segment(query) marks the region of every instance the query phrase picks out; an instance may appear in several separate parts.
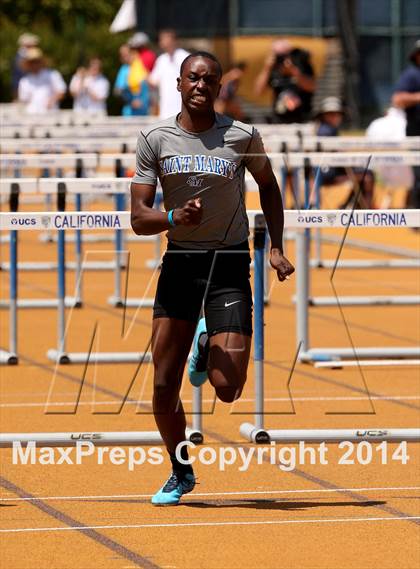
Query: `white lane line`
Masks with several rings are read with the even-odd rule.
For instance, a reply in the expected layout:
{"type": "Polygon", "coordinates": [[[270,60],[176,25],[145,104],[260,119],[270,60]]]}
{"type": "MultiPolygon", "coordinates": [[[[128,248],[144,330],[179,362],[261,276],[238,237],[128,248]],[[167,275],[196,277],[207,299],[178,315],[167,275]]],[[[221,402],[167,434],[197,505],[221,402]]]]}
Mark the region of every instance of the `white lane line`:
{"type": "MultiPolygon", "coordinates": [[[[420,400],[420,395],[398,395],[394,396],[390,395],[388,396],[372,396],[369,398],[365,396],[352,396],[308,397],[292,397],[294,402],[301,401],[356,401],[381,400],[387,401],[390,400],[420,400]]],[[[44,402],[31,402],[1,403],[0,408],[40,407],[90,406],[94,407],[112,405],[121,405],[121,400],[113,401],[100,401],[96,402],[88,401],[83,401],[78,403],[74,402],[51,402],[48,404],[44,402]]],[[[265,398],[265,402],[286,402],[290,401],[290,397],[281,397],[277,398],[265,398]]],[[[124,405],[132,405],[151,404],[152,400],[142,400],[138,401],[127,401],[124,405]]],[[[238,402],[247,403],[253,402],[254,398],[241,398],[238,402]]],[[[204,399],[202,403],[213,403],[215,399],[204,399]]],[[[183,403],[192,403],[192,399],[183,399],[183,403]]]]}
{"type": "Polygon", "coordinates": [[[276,525],[299,524],[332,523],[378,522],[381,521],[397,521],[420,520],[420,516],[402,516],[400,517],[376,517],[354,518],[343,518],[299,519],[256,521],[231,521],[209,522],[162,523],[115,525],[103,525],[58,527],[22,528],[0,529],[0,533],[46,532],[77,531],[105,529],[129,529],[162,528],[195,527],[235,526],[258,525],[276,525]]]}
{"type": "MultiPolygon", "coordinates": [[[[352,488],[322,489],[303,489],[281,490],[262,490],[222,492],[215,492],[203,493],[195,492],[190,496],[184,497],[187,499],[198,497],[229,496],[256,495],[264,495],[269,494],[273,495],[286,494],[302,494],[325,493],[348,492],[372,492],[396,491],[400,490],[407,491],[420,491],[420,486],[408,487],[374,487],[352,488]]],[[[86,500],[105,499],[128,498],[150,498],[154,494],[118,494],[114,495],[98,495],[76,496],[56,496],[50,497],[36,496],[29,498],[0,498],[0,501],[27,501],[40,500],[44,501],[65,500],[86,500]]]]}

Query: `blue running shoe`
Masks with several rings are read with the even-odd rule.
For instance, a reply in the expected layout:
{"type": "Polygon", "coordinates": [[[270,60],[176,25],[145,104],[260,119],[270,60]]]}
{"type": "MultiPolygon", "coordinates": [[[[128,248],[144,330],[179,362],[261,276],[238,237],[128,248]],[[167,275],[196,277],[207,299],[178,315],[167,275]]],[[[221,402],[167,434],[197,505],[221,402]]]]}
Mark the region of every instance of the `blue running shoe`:
{"type": "Polygon", "coordinates": [[[193,342],[193,353],[189,362],[188,368],[188,372],[191,384],[196,387],[200,386],[208,379],[207,370],[208,348],[208,339],[205,318],[201,318],[198,323],[193,342]]]}
{"type": "Polygon", "coordinates": [[[183,495],[192,491],[195,486],[195,476],[191,473],[185,473],[185,474],[174,471],[163,486],[152,498],[152,504],[158,506],[173,506],[178,505],[182,496],[183,495]]]}

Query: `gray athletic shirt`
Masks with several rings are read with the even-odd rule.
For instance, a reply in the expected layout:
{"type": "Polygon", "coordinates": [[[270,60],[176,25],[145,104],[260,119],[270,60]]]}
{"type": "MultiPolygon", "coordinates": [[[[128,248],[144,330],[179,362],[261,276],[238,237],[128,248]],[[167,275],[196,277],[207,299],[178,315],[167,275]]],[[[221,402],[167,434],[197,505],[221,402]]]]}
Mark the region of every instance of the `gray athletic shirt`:
{"type": "Polygon", "coordinates": [[[155,185],[160,180],[163,192],[165,211],[182,207],[190,199],[200,197],[202,201],[203,215],[201,223],[197,226],[185,226],[179,225],[170,229],[167,234],[168,239],[181,247],[194,249],[217,248],[239,244],[247,239],[249,234],[248,220],[245,207],[244,184],[245,167],[252,173],[256,173],[264,167],[267,159],[261,138],[257,130],[253,127],[217,113],[215,123],[209,130],[197,134],[186,131],[180,127],[175,116],[142,130],[138,139],[136,155],[136,172],[132,182],[155,185]]]}

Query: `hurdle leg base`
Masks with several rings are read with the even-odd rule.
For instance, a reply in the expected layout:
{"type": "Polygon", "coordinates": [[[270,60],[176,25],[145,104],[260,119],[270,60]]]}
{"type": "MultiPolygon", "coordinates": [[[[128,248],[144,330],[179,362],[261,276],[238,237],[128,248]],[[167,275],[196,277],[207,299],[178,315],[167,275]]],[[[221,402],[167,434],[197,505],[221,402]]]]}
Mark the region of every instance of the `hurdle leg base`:
{"type": "Polygon", "coordinates": [[[204,439],[203,435],[200,431],[187,427],[186,430],[186,439],[196,445],[200,445],[203,443],[204,439]]]}
{"type": "Polygon", "coordinates": [[[250,423],[243,423],[240,427],[240,434],[246,439],[252,442],[259,444],[265,444],[270,443],[271,439],[269,432],[263,429],[259,428],[254,425],[250,423]]]}
{"type": "Polygon", "coordinates": [[[56,350],[49,350],[47,354],[47,357],[51,360],[60,365],[67,365],[71,363],[69,356],[67,353],[60,352],[56,350]]]}
{"type": "Polygon", "coordinates": [[[124,303],[122,299],[114,296],[112,296],[108,298],[107,302],[112,306],[118,308],[122,308],[124,307],[124,303]]]}
{"type": "Polygon", "coordinates": [[[130,308],[152,308],[154,304],[154,299],[150,298],[131,298],[123,299],[115,297],[116,296],[112,296],[108,298],[108,303],[113,306],[119,308],[127,307],[130,308]]]}
{"type": "Polygon", "coordinates": [[[0,350],[0,365],[17,365],[18,363],[18,358],[17,354],[0,350]]]}

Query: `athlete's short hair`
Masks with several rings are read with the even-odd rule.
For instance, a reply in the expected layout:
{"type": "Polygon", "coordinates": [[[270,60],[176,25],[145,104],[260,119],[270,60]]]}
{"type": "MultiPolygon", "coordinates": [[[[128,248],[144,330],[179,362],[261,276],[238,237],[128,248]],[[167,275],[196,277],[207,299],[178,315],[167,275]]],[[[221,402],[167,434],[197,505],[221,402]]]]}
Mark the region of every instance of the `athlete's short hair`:
{"type": "Polygon", "coordinates": [[[199,50],[191,53],[182,61],[180,69],[180,74],[182,75],[185,66],[188,61],[189,60],[193,58],[200,57],[204,58],[209,59],[216,63],[218,71],[220,78],[223,74],[222,67],[219,60],[211,53],[203,50],[199,50]]]}

